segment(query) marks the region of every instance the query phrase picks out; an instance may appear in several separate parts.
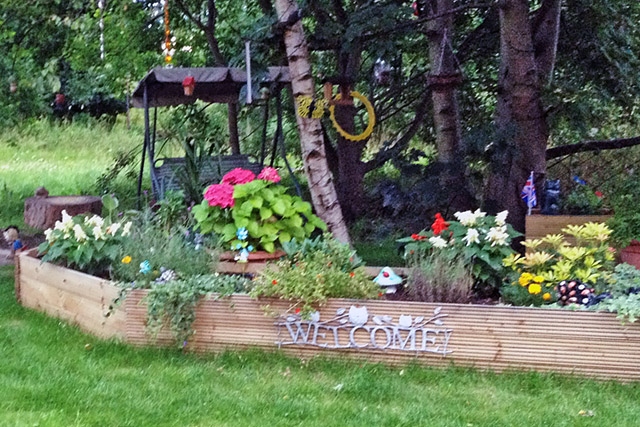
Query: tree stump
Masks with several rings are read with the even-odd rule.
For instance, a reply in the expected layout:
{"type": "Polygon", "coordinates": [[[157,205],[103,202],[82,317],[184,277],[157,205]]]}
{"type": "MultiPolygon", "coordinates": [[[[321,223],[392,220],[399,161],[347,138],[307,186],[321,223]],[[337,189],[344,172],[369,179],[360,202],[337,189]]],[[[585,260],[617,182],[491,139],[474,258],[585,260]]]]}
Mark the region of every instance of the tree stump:
{"type": "Polygon", "coordinates": [[[68,214],[72,216],[85,213],[91,213],[100,215],[102,211],[102,201],[100,197],[94,196],[70,195],[72,196],[36,196],[25,199],[24,216],[25,224],[31,227],[44,230],[53,227],[57,221],[62,220],[62,211],[65,210],[68,214]]]}

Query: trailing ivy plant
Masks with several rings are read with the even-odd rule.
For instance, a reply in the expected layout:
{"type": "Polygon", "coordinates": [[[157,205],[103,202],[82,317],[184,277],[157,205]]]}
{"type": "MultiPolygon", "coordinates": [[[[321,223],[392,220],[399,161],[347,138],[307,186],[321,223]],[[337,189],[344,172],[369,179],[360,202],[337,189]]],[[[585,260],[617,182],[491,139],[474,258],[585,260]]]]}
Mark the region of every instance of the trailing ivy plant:
{"type": "Polygon", "coordinates": [[[215,273],[215,274],[191,276],[181,279],[153,283],[146,298],[148,318],[146,327],[155,336],[163,327],[168,326],[177,344],[182,348],[186,347],[189,337],[193,334],[192,326],[195,316],[196,307],[201,298],[205,297],[217,299],[230,296],[234,293],[246,291],[248,279],[238,275],[226,275],[215,273]]]}

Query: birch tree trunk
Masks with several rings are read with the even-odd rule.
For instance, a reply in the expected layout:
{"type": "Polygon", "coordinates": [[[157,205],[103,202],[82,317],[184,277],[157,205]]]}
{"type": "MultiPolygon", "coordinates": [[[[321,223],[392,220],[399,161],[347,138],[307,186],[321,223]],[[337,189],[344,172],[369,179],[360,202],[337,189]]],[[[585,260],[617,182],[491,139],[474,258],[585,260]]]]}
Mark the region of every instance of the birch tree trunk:
{"type": "MultiPolygon", "coordinates": [[[[347,227],[344,220],[331,173],[328,167],[326,159],[320,119],[304,118],[296,115],[297,123],[300,136],[304,166],[314,207],[318,216],[326,223],[330,231],[337,240],[346,243],[350,241],[347,227]]],[[[284,41],[288,58],[292,89],[294,97],[302,95],[313,97],[315,91],[308,49],[297,5],[294,0],[275,0],[274,5],[279,21],[284,27],[284,41]]]]}

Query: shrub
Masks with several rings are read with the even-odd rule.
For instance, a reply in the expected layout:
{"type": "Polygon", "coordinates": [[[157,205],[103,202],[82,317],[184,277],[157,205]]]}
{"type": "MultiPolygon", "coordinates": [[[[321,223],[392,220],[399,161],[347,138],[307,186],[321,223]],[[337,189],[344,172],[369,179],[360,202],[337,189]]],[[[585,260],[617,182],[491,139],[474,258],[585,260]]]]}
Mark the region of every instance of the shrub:
{"type": "Polygon", "coordinates": [[[610,272],[613,271],[614,254],[609,245],[609,237],[612,231],[605,224],[593,222],[577,226],[571,225],[563,229],[562,232],[575,238],[576,244],[572,245],[565,238],[565,234],[548,235],[541,239],[526,240],[523,244],[527,249],[525,256],[514,254],[504,259],[503,264],[515,273],[511,279],[511,284],[503,288],[501,292],[505,302],[521,305],[538,305],[555,301],[555,286],[562,281],[576,279],[599,290],[605,289],[610,281],[610,272]]]}
{"type": "Polygon", "coordinates": [[[304,241],[299,244],[294,243],[287,248],[289,252],[287,257],[268,267],[256,277],[250,295],[255,298],[262,297],[274,297],[287,300],[291,300],[297,311],[307,314],[314,310],[314,306],[321,305],[329,298],[373,298],[379,294],[380,289],[366,274],[363,267],[353,251],[347,246],[337,241],[326,234],[322,240],[304,241]]]}

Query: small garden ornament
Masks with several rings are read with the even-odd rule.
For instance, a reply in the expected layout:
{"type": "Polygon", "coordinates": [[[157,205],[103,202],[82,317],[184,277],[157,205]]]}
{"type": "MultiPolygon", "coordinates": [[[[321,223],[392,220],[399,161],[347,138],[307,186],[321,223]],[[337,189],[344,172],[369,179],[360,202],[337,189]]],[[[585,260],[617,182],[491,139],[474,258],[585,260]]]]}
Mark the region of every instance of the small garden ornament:
{"type": "Polygon", "coordinates": [[[3,234],[5,239],[10,246],[10,253],[7,257],[8,259],[12,259],[16,253],[22,251],[23,247],[22,241],[20,239],[18,226],[10,225],[5,229],[3,234]]]}
{"type": "Polygon", "coordinates": [[[383,289],[385,294],[391,294],[396,293],[398,287],[402,282],[402,278],[395,273],[390,267],[384,267],[380,272],[373,280],[376,283],[383,289]]]}

